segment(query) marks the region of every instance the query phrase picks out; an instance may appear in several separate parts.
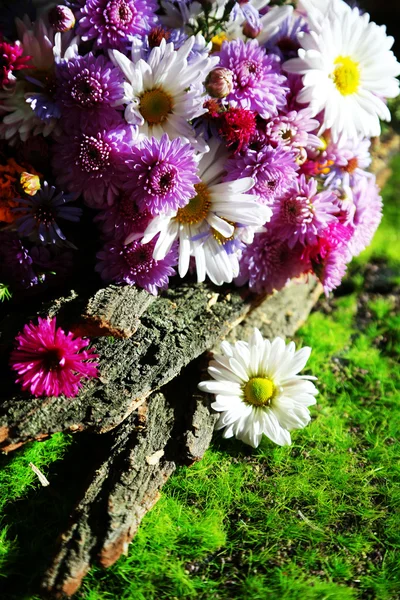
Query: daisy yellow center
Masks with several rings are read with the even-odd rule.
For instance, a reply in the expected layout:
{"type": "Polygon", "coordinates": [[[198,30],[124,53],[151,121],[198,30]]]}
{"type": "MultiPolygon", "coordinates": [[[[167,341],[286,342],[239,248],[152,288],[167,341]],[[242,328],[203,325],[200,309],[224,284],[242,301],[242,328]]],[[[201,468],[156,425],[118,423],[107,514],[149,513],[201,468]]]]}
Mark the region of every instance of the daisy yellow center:
{"type": "Polygon", "coordinates": [[[274,395],[275,387],[271,379],[263,377],[253,377],[248,381],[244,387],[244,396],[246,402],[255,406],[266,406],[270,404],[271,399],[274,395]]]}
{"type": "Polygon", "coordinates": [[[177,213],[176,218],[181,224],[196,224],[205,219],[211,206],[210,193],[207,186],[203,183],[199,183],[194,186],[197,193],[195,197],[191,199],[187,205],[183,208],[180,208],[177,213]]]}
{"type": "Polygon", "coordinates": [[[139,111],[147,122],[152,125],[155,124],[159,124],[166,120],[167,116],[172,112],[173,106],[172,97],[167,92],[160,88],[155,89],[144,92],[140,99],[139,111]]]}
{"type": "Polygon", "coordinates": [[[354,94],[358,90],[360,83],[360,73],[359,64],[347,56],[339,56],[335,61],[336,68],[333,73],[333,79],[336,87],[343,96],[354,94]]]}
{"type": "MultiPolygon", "coordinates": [[[[213,228],[212,229],[212,233],[215,240],[221,245],[233,240],[234,238],[234,233],[232,236],[228,237],[223,236],[220,232],[213,228]]],[[[229,223],[231,225],[235,226],[235,223],[227,220],[225,218],[225,221],[229,223]]]]}

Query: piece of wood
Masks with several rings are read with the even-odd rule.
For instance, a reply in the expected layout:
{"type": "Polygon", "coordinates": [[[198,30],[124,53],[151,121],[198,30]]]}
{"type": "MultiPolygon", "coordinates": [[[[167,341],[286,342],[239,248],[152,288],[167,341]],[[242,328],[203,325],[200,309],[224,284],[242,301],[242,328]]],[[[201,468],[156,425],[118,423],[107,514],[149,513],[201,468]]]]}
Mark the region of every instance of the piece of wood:
{"type": "MultiPolygon", "coordinates": [[[[34,398],[15,390],[0,403],[0,448],[4,451],[14,450],[27,441],[45,438],[58,431],[75,431],[89,430],[101,433],[111,430],[125,419],[153,392],[177,376],[180,370],[205,351],[210,349],[253,310],[262,304],[268,319],[277,320],[292,296],[296,301],[293,317],[294,323],[307,315],[304,308],[315,295],[318,285],[314,277],[300,285],[291,284],[278,294],[268,298],[260,298],[238,289],[220,289],[204,284],[185,283],[174,289],[169,290],[147,306],[136,332],[128,339],[98,338],[95,344],[100,356],[100,378],[86,383],[77,398],[34,398]]],[[[133,305],[132,312],[138,312],[133,305]]]]}

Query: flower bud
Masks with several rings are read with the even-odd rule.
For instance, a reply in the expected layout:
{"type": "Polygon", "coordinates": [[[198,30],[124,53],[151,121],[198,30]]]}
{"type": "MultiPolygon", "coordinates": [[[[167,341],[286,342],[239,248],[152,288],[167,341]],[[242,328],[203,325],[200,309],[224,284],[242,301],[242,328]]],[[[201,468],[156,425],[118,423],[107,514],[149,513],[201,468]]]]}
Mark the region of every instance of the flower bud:
{"type": "Polygon", "coordinates": [[[227,96],[232,92],[233,86],[233,75],[232,71],[226,68],[218,67],[211,71],[208,76],[206,80],[206,89],[209,95],[215,98],[223,98],[227,96]]]}
{"type": "Polygon", "coordinates": [[[31,196],[35,195],[37,191],[41,188],[40,180],[38,176],[27,172],[23,172],[20,176],[20,183],[23,190],[26,194],[31,196]]]}
{"type": "Polygon", "coordinates": [[[242,30],[244,35],[249,38],[254,39],[258,37],[262,30],[262,25],[257,23],[251,23],[248,21],[246,21],[243,26],[242,30]]]}
{"type": "Polygon", "coordinates": [[[75,18],[74,14],[68,6],[58,5],[49,11],[48,18],[50,24],[56,32],[65,32],[71,30],[75,25],[75,18]]]}

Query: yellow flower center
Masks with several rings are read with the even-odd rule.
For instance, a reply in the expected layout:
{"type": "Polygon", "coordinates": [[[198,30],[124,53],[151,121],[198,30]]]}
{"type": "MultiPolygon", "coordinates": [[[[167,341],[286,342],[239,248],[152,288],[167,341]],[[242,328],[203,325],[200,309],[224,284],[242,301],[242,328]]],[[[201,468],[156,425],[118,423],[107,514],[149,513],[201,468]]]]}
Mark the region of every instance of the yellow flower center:
{"type": "Polygon", "coordinates": [[[189,201],[189,202],[184,208],[180,208],[177,213],[176,218],[181,224],[195,224],[200,222],[205,219],[211,206],[210,193],[207,187],[204,183],[195,184],[195,188],[197,195],[189,201]]]}
{"type": "Polygon", "coordinates": [[[247,403],[260,407],[269,405],[275,391],[275,387],[271,379],[263,377],[253,377],[248,381],[244,387],[244,396],[247,403]]]}
{"type": "MultiPolygon", "coordinates": [[[[220,232],[213,228],[212,227],[212,232],[213,236],[217,242],[221,245],[233,240],[234,238],[234,233],[232,236],[228,237],[223,236],[220,232]]],[[[228,219],[223,219],[231,225],[235,227],[235,223],[227,220],[228,219]]]]}
{"type": "Polygon", "coordinates": [[[344,96],[354,94],[358,90],[360,83],[360,73],[359,64],[351,59],[350,57],[339,56],[335,61],[336,67],[333,74],[333,79],[336,86],[340,93],[344,96]]]}
{"type": "Polygon", "coordinates": [[[143,93],[140,99],[139,111],[147,122],[152,125],[162,123],[172,111],[173,105],[172,97],[161,88],[156,88],[154,89],[143,93]]]}

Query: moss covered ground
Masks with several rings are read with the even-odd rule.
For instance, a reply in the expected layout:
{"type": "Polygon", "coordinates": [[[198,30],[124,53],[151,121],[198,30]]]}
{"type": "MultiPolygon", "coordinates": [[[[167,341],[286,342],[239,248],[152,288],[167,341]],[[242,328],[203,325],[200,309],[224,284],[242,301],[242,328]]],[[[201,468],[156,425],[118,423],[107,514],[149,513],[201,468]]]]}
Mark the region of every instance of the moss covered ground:
{"type": "MultiPolygon", "coordinates": [[[[312,422],[306,429],[294,433],[292,447],[278,448],[265,439],[257,451],[216,436],[211,448],[199,464],[179,470],[165,486],[161,500],[146,517],[128,553],[108,571],[93,568],[76,598],[80,600],[158,600],[189,599],[291,600],[364,599],[395,600],[400,598],[400,448],[398,442],[400,424],[399,379],[398,359],[400,352],[400,213],[398,197],[400,182],[400,156],[393,162],[394,174],[384,190],[385,216],[372,246],[352,266],[343,286],[331,300],[322,300],[296,337],[298,342],[314,347],[308,370],[319,378],[318,405],[312,409],[312,422]]],[[[33,586],[68,509],[66,498],[74,485],[74,464],[77,469],[81,458],[77,439],[59,434],[44,443],[34,443],[8,457],[0,457],[0,598],[38,599],[33,586]],[[29,466],[31,461],[49,477],[65,481],[65,495],[52,496],[51,488],[42,488],[29,466]],[[67,471],[62,460],[66,454],[70,459],[67,471]]]]}

